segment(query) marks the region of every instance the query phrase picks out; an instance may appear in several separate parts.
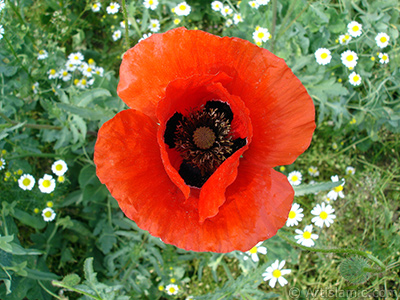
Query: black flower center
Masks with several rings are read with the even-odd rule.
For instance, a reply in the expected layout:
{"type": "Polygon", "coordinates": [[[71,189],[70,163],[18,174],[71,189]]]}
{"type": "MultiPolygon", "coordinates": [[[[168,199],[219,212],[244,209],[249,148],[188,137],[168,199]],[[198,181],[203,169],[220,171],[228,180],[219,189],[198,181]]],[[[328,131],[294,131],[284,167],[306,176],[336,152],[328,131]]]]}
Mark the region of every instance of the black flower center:
{"type": "Polygon", "coordinates": [[[179,152],[183,160],[178,172],[187,184],[194,187],[201,188],[208,179],[223,162],[235,152],[246,144],[246,139],[238,138],[234,140],[231,130],[231,123],[233,119],[233,114],[229,105],[221,101],[214,100],[208,102],[197,110],[193,111],[186,117],[177,112],[167,121],[166,128],[164,135],[164,140],[167,145],[179,152]]]}

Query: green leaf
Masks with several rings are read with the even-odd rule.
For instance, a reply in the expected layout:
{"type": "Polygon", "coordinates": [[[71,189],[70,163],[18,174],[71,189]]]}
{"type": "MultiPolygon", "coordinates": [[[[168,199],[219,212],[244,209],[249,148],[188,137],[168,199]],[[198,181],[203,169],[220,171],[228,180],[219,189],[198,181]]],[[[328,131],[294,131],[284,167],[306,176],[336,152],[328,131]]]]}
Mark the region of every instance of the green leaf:
{"type": "Polygon", "coordinates": [[[64,103],[56,103],[56,106],[61,109],[72,114],[75,114],[85,119],[94,120],[100,120],[106,118],[111,119],[114,115],[114,113],[112,112],[99,107],[93,108],[80,107],[75,105],[64,103]]]}
{"type": "Polygon", "coordinates": [[[96,172],[96,168],[92,165],[86,165],[86,166],[82,168],[78,179],[81,189],[84,189],[85,186],[90,184],[93,185],[100,185],[100,182],[97,177],[96,172]]]}
{"type": "Polygon", "coordinates": [[[79,284],[81,279],[80,278],[77,274],[70,274],[66,276],[65,276],[62,281],[65,285],[69,286],[73,286],[72,287],[79,284]]]}
{"type": "Polygon", "coordinates": [[[308,90],[311,96],[317,97],[319,101],[326,102],[330,99],[337,96],[344,96],[348,94],[348,90],[341,84],[336,82],[334,78],[331,78],[327,80],[319,83],[317,84],[319,85],[309,86],[308,90]]]}
{"type": "Polygon", "coordinates": [[[10,244],[12,247],[12,254],[15,255],[42,255],[43,253],[43,251],[35,249],[26,249],[19,245],[15,243],[11,242],[10,244]]]}
{"type": "Polygon", "coordinates": [[[111,93],[106,89],[100,88],[96,88],[82,93],[72,98],[71,102],[76,105],[80,107],[85,107],[90,103],[97,98],[104,97],[111,97],[111,93]]]}
{"type": "Polygon", "coordinates": [[[12,215],[22,223],[26,225],[34,228],[39,230],[44,228],[46,224],[43,220],[43,219],[36,217],[38,216],[33,216],[30,214],[17,208],[16,209],[15,207],[14,212],[12,215]]]}
{"type": "Polygon", "coordinates": [[[335,182],[323,182],[319,183],[295,186],[293,186],[293,188],[295,192],[295,196],[302,196],[308,194],[312,194],[317,193],[323,191],[329,190],[342,184],[344,184],[343,180],[335,182]]]}
{"type": "Polygon", "coordinates": [[[52,280],[56,280],[60,279],[60,276],[50,272],[42,271],[34,269],[26,268],[27,273],[27,277],[36,280],[44,280],[48,281],[52,280]]]}
{"type": "Polygon", "coordinates": [[[93,265],[93,257],[90,257],[86,259],[84,263],[84,269],[85,279],[92,284],[95,285],[98,283],[97,280],[96,275],[97,277],[97,273],[94,272],[93,265]]]}
{"type": "Polygon", "coordinates": [[[370,275],[370,273],[365,271],[365,269],[369,269],[370,267],[368,263],[364,258],[358,257],[349,257],[351,258],[347,258],[340,264],[339,269],[342,276],[348,281],[354,284],[359,284],[363,283],[369,279],[370,275]]]}
{"type": "Polygon", "coordinates": [[[14,239],[14,235],[10,235],[12,236],[0,236],[0,249],[4,250],[6,252],[11,253],[12,251],[12,245],[11,247],[10,242],[14,239]]]}

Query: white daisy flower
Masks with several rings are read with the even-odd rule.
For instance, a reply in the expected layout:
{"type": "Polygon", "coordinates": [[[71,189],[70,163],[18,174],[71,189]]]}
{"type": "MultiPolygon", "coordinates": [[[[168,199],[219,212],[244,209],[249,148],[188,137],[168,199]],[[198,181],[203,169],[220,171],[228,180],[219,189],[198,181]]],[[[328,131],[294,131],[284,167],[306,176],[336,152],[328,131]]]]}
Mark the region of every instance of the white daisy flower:
{"type": "Polygon", "coordinates": [[[147,34],[143,34],[142,38],[137,41],[140,42],[146,39],[152,35],[153,34],[149,33],[147,34]]]}
{"type": "Polygon", "coordinates": [[[301,184],[302,178],[302,174],[298,171],[294,171],[288,174],[288,179],[290,184],[296,186],[301,184]]]}
{"type": "Polygon", "coordinates": [[[91,65],[85,64],[85,68],[82,70],[82,74],[86,77],[92,77],[92,75],[95,71],[95,67],[92,66],[94,65],[91,65]]]}
{"type": "Polygon", "coordinates": [[[308,172],[310,176],[315,177],[319,176],[319,172],[317,168],[318,167],[311,166],[308,168],[308,172]]]}
{"type": "Polygon", "coordinates": [[[38,54],[38,58],[36,59],[41,60],[46,59],[48,56],[48,52],[46,50],[42,49],[40,50],[39,50],[38,54]]]}
{"type": "Polygon", "coordinates": [[[291,226],[297,226],[304,216],[303,212],[303,208],[301,208],[299,204],[295,203],[293,203],[286,222],[286,226],[290,227],[291,226]]]}
{"type": "Polygon", "coordinates": [[[101,77],[103,77],[104,69],[102,67],[98,66],[99,67],[95,67],[94,70],[94,74],[96,74],[100,76],[101,77]]]}
{"type": "MultiPolygon", "coordinates": [[[[333,200],[337,200],[338,197],[343,198],[344,198],[343,189],[343,187],[345,183],[344,181],[342,184],[332,189],[327,195],[328,198],[333,200]]],[[[338,175],[336,175],[331,177],[332,182],[338,182],[339,180],[339,179],[338,175]]]]}
{"type": "Polygon", "coordinates": [[[267,248],[263,246],[261,246],[263,242],[259,242],[259,243],[248,251],[245,252],[246,255],[242,258],[245,260],[249,260],[249,256],[254,262],[258,262],[259,260],[257,253],[260,253],[265,255],[267,252],[267,248]]]}
{"type": "Polygon", "coordinates": [[[256,0],[256,2],[260,5],[266,5],[271,1],[269,0],[256,0]]]}
{"type": "Polygon", "coordinates": [[[356,171],[354,167],[350,166],[346,167],[345,171],[346,175],[354,175],[356,171]]]}
{"type": "Polygon", "coordinates": [[[332,203],[330,202],[334,199],[329,198],[328,195],[324,195],[326,196],[323,196],[323,201],[327,203],[327,204],[332,203]]]}
{"type": "Polygon", "coordinates": [[[66,162],[62,160],[58,160],[54,162],[51,167],[53,173],[58,176],[62,176],[63,175],[67,172],[68,168],[66,162]]]}
{"type": "Polygon", "coordinates": [[[150,22],[149,26],[148,27],[150,31],[155,33],[159,31],[160,29],[160,24],[159,20],[155,19],[151,19],[150,22]]]}
{"type": "Polygon", "coordinates": [[[56,79],[58,76],[58,74],[56,70],[55,69],[51,69],[46,73],[50,76],[47,77],[50,79],[56,79]]]}
{"type": "Polygon", "coordinates": [[[0,12],[5,8],[5,4],[4,0],[0,0],[0,12]]]}
{"type": "Polygon", "coordinates": [[[32,190],[35,184],[35,180],[33,176],[29,174],[23,174],[18,180],[19,187],[24,190],[32,190]]]}
{"type": "Polygon", "coordinates": [[[109,6],[106,9],[108,14],[115,14],[119,11],[120,5],[116,2],[111,2],[109,6]]]}
{"type": "Polygon", "coordinates": [[[361,83],[362,79],[360,75],[355,72],[352,72],[349,76],[349,80],[350,84],[352,84],[354,86],[359,86],[361,83]]]}
{"type": "Polygon", "coordinates": [[[242,18],[241,14],[234,14],[233,19],[234,24],[239,24],[237,23],[243,22],[243,18],[242,18]]]}
{"type": "Polygon", "coordinates": [[[248,4],[253,8],[258,9],[260,5],[257,1],[249,1],[248,4]]]}
{"type": "Polygon", "coordinates": [[[77,87],[83,89],[87,88],[90,84],[91,85],[89,81],[90,80],[85,79],[87,78],[81,78],[83,79],[79,80],[78,81],[76,84],[77,87]]]}
{"type": "Polygon", "coordinates": [[[73,72],[77,69],[77,65],[70,61],[67,61],[65,65],[67,71],[73,72]]]}
{"type": "Polygon", "coordinates": [[[50,193],[54,191],[56,185],[55,181],[51,175],[45,174],[43,178],[39,179],[38,184],[39,188],[42,193],[50,193]]]}
{"type": "Polygon", "coordinates": [[[167,294],[170,295],[176,295],[178,292],[179,291],[179,287],[175,284],[170,284],[165,287],[165,289],[167,294]]]}
{"type": "Polygon", "coordinates": [[[380,63],[383,64],[387,64],[389,61],[389,57],[387,53],[379,53],[380,63]]]}
{"type": "Polygon", "coordinates": [[[219,12],[217,11],[221,11],[223,7],[223,3],[219,1],[213,1],[211,4],[211,6],[213,10],[219,12]]]}
{"type": "Polygon", "coordinates": [[[347,24],[348,32],[352,37],[357,37],[361,35],[362,33],[362,25],[359,23],[355,21],[353,21],[348,24],[348,26],[347,24]]]}
{"type": "Polygon", "coordinates": [[[0,170],[3,170],[4,169],[6,165],[6,160],[5,162],[4,158],[0,158],[0,170]]]}
{"type": "Polygon", "coordinates": [[[187,16],[189,15],[191,11],[191,7],[185,2],[180,2],[174,9],[174,13],[179,16],[187,16]]]}
{"type": "Polygon", "coordinates": [[[80,65],[84,59],[84,57],[81,52],[77,52],[75,53],[71,53],[68,57],[68,61],[73,64],[76,65],[80,65]]]}
{"type": "Polygon", "coordinates": [[[93,12],[99,12],[101,8],[101,6],[102,6],[100,2],[97,2],[93,4],[91,8],[93,12]]]}
{"type": "Polygon", "coordinates": [[[322,205],[318,204],[312,209],[311,214],[315,215],[317,217],[312,218],[311,222],[315,224],[317,226],[323,228],[324,225],[328,227],[332,224],[333,224],[334,220],[337,217],[333,214],[335,211],[330,204],[326,205],[323,201],[322,205]]]}
{"type": "Polygon", "coordinates": [[[358,55],[354,51],[348,50],[341,54],[341,58],[342,62],[345,66],[349,68],[353,68],[356,66],[358,58],[358,55]]]}
{"type": "Polygon", "coordinates": [[[231,15],[233,12],[233,11],[230,7],[226,5],[226,6],[223,7],[221,11],[221,14],[226,17],[227,16],[231,15]]]}
{"type": "Polygon", "coordinates": [[[63,80],[64,81],[69,81],[72,77],[72,75],[66,70],[60,70],[59,73],[59,78],[63,80]]]}
{"type": "Polygon", "coordinates": [[[144,0],[143,5],[146,6],[144,7],[148,9],[150,8],[151,10],[155,10],[157,7],[159,3],[158,0],[144,0]]]}
{"type": "Polygon", "coordinates": [[[261,43],[264,42],[268,41],[270,39],[271,35],[268,30],[267,28],[263,28],[259,26],[258,25],[253,33],[253,39],[256,43],[259,42],[261,43]]]}
{"type": "Polygon", "coordinates": [[[329,50],[325,48],[319,48],[315,53],[315,57],[318,64],[323,65],[329,64],[332,58],[330,50],[329,50]]]}
{"type": "Polygon", "coordinates": [[[376,44],[377,42],[378,47],[383,48],[387,47],[389,42],[390,38],[386,33],[380,32],[382,33],[378,33],[378,34],[375,38],[376,44]]]}
{"type": "Polygon", "coordinates": [[[316,234],[312,234],[313,225],[306,225],[304,231],[297,229],[295,231],[298,235],[295,236],[295,239],[299,241],[296,242],[307,247],[311,247],[315,245],[315,244],[314,240],[318,239],[319,236],[316,234]]]}
{"type": "Polygon", "coordinates": [[[37,94],[38,92],[39,83],[37,82],[35,82],[32,86],[32,90],[34,94],[37,94]]]}
{"type": "MultiPolygon", "coordinates": [[[[120,22],[120,27],[124,29],[125,29],[125,20],[124,20],[120,22]]],[[[130,25],[131,27],[131,23],[128,19],[128,29],[129,27],[130,25]]]]}
{"type": "Polygon", "coordinates": [[[115,41],[119,40],[121,38],[122,34],[120,30],[117,30],[113,32],[112,39],[115,41]]]}
{"type": "Polygon", "coordinates": [[[225,26],[228,27],[232,26],[233,22],[232,19],[227,19],[225,23],[225,26]]]}
{"type": "Polygon", "coordinates": [[[276,260],[271,266],[266,269],[266,270],[267,271],[262,274],[264,282],[269,280],[269,284],[273,289],[275,286],[277,281],[282,286],[286,285],[288,282],[283,276],[288,274],[291,273],[291,269],[281,269],[283,268],[285,264],[285,260],[279,262],[279,260],[276,260]]]}
{"type": "Polygon", "coordinates": [[[3,25],[0,25],[0,41],[2,39],[5,31],[4,30],[3,25]]]}
{"type": "Polygon", "coordinates": [[[48,207],[44,209],[43,208],[42,214],[44,221],[49,222],[53,221],[55,219],[56,215],[56,214],[52,208],[48,207]]]}
{"type": "Polygon", "coordinates": [[[350,43],[348,42],[350,42],[352,38],[349,34],[344,34],[346,35],[340,35],[339,38],[338,38],[341,45],[345,44],[346,45],[350,43]]]}

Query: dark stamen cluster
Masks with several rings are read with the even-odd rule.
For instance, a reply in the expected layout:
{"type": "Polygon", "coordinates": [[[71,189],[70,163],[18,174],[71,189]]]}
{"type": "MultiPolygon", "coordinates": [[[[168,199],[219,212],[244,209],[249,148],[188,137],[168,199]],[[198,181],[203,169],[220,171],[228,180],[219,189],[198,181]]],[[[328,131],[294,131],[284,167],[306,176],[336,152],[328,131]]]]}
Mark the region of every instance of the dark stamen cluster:
{"type": "Polygon", "coordinates": [[[183,163],[180,167],[179,172],[186,184],[200,188],[221,164],[236,151],[247,143],[245,139],[240,139],[233,140],[231,133],[231,122],[233,118],[232,112],[228,104],[220,101],[209,101],[197,111],[193,111],[188,117],[184,117],[181,113],[176,113],[168,120],[164,137],[165,143],[180,152],[183,159],[183,163]]]}

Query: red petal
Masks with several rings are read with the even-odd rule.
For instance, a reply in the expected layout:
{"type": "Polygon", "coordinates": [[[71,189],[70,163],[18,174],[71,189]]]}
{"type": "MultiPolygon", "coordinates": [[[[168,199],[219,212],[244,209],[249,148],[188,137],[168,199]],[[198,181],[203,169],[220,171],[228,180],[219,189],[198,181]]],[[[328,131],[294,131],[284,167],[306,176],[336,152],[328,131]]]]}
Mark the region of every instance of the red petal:
{"type": "Polygon", "coordinates": [[[284,61],[267,51],[239,38],[221,38],[198,30],[190,31],[183,28],[178,28],[162,34],[155,34],[141,42],[125,54],[120,70],[121,78],[118,88],[119,95],[129,106],[140,110],[154,118],[156,105],[164,96],[167,85],[172,81],[178,78],[186,78],[196,74],[216,74],[222,71],[234,79],[230,86],[225,86],[231,94],[239,96],[243,100],[250,111],[254,130],[255,145],[251,147],[246,155],[251,156],[254,160],[269,166],[289,164],[309,146],[313,132],[315,128],[313,102],[300,82],[286,65],[284,61]]]}
{"type": "Polygon", "coordinates": [[[188,250],[199,251],[227,252],[235,250],[246,251],[260,241],[273,236],[280,227],[284,225],[291,206],[293,191],[285,176],[275,171],[254,165],[244,158],[240,162],[237,178],[234,183],[228,187],[226,193],[227,200],[219,209],[219,213],[214,217],[206,219],[201,225],[199,221],[198,200],[190,196],[186,202],[181,192],[171,181],[165,171],[161,160],[156,135],[159,126],[148,117],[135,110],[126,110],[118,114],[100,129],[95,149],[95,162],[97,166],[97,175],[107,186],[125,214],[136,222],[141,229],[148,230],[152,235],[160,237],[163,241],[188,250]]]}

